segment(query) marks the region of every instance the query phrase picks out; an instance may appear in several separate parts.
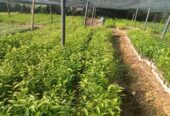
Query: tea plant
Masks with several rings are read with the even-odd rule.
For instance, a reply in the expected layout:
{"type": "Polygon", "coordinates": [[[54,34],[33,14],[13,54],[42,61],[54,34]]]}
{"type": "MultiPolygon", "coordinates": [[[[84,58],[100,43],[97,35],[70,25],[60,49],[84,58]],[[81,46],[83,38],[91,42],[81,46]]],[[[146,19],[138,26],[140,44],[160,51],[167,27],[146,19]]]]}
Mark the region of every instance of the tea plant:
{"type": "Polygon", "coordinates": [[[50,24],[42,29],[23,33],[17,33],[13,35],[1,36],[0,41],[0,115],[7,115],[11,116],[16,115],[40,116],[44,115],[51,116],[65,116],[78,115],[82,116],[95,115],[116,116],[120,115],[121,109],[120,110],[121,99],[120,99],[122,88],[115,84],[109,83],[114,77],[118,63],[114,55],[114,51],[110,42],[109,41],[113,35],[106,27],[96,28],[91,28],[82,26],[83,18],[81,17],[67,17],[67,33],[66,37],[67,39],[65,48],[60,47],[60,25],[50,24]]]}
{"type": "Polygon", "coordinates": [[[170,80],[170,54],[169,43],[169,39],[167,39],[161,40],[160,38],[156,37],[152,34],[150,32],[146,32],[139,30],[134,30],[129,32],[129,36],[132,41],[132,42],[137,49],[141,54],[143,56],[148,58],[157,64],[158,68],[163,71],[165,77],[169,82],[170,80]]]}

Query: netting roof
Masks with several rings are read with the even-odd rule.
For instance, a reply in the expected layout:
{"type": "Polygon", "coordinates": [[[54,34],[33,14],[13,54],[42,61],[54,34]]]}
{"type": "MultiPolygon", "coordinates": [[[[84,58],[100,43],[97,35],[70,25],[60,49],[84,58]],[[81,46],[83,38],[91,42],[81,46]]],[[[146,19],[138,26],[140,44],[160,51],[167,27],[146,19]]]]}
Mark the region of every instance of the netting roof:
{"type": "MultiPolygon", "coordinates": [[[[54,1],[44,0],[35,0],[35,3],[38,4],[51,5],[60,5],[60,3],[54,1]]],[[[24,3],[31,4],[32,2],[32,0],[9,0],[9,2],[16,3],[24,3]]],[[[6,3],[8,1],[6,0],[0,0],[0,2],[6,3]]]]}
{"type": "Polygon", "coordinates": [[[88,0],[90,1],[96,5],[97,7],[118,9],[126,9],[137,8],[145,10],[149,8],[151,8],[152,11],[162,10],[166,10],[170,11],[170,0],[88,0]]]}
{"type": "MultiPolygon", "coordinates": [[[[69,6],[76,6],[83,7],[85,6],[87,1],[88,1],[92,4],[99,8],[103,8],[116,9],[127,9],[138,8],[144,10],[151,8],[151,11],[163,11],[165,10],[170,11],[170,0],[66,0],[66,5],[69,6]]],[[[60,5],[61,0],[35,0],[36,2],[36,4],[49,4],[60,5]]],[[[28,3],[32,3],[32,0],[10,0],[8,1],[13,2],[28,3]]],[[[0,2],[5,2],[8,0],[0,0],[0,2]]]]}

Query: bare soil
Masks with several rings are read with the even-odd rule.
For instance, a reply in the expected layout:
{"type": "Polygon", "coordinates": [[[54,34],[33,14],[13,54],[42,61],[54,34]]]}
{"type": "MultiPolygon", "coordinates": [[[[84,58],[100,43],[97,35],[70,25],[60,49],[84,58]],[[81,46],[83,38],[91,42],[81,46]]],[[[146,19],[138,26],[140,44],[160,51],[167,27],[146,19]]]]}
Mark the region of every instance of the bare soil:
{"type": "Polygon", "coordinates": [[[103,24],[99,23],[97,19],[94,19],[88,18],[86,23],[88,27],[89,26],[92,26],[97,27],[102,25],[103,24]]]}
{"type": "Polygon", "coordinates": [[[130,46],[131,43],[128,40],[127,36],[127,32],[124,30],[113,29],[113,38],[116,43],[117,49],[119,51],[121,60],[123,64],[127,66],[127,70],[128,71],[122,72],[126,74],[128,72],[129,77],[122,77],[122,81],[121,84],[125,89],[125,93],[127,95],[123,97],[124,101],[122,116],[170,116],[170,95],[164,91],[163,87],[161,85],[156,79],[153,75],[151,71],[151,67],[146,64],[138,59],[136,54],[134,52],[130,46]]]}

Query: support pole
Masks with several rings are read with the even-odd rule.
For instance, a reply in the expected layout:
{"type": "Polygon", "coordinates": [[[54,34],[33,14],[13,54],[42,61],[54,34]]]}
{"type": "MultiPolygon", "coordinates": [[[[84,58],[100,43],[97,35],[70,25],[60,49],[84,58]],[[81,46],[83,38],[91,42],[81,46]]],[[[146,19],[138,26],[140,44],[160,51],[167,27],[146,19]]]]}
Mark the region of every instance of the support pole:
{"type": "Polygon", "coordinates": [[[95,8],[94,15],[94,19],[96,19],[96,6],[95,8]]]}
{"type": "Polygon", "coordinates": [[[130,11],[128,9],[127,14],[127,21],[129,19],[130,11]]]}
{"type": "Polygon", "coordinates": [[[85,12],[84,25],[86,26],[87,17],[88,13],[89,2],[87,2],[85,12]]]}
{"type": "Polygon", "coordinates": [[[149,7],[147,14],[145,22],[144,31],[146,30],[147,25],[150,13],[150,9],[149,7]]]}
{"type": "Polygon", "coordinates": [[[154,18],[153,22],[156,22],[157,16],[157,12],[154,16],[154,18]]]}
{"type": "Polygon", "coordinates": [[[138,14],[138,9],[137,7],[135,15],[134,22],[136,22],[138,14]]]}
{"type": "Polygon", "coordinates": [[[61,20],[62,24],[61,27],[62,31],[61,40],[62,47],[66,46],[65,45],[65,6],[66,2],[65,4],[66,1],[65,0],[61,0],[61,20]]]}
{"type": "Polygon", "coordinates": [[[163,23],[163,21],[166,16],[166,12],[164,12],[162,16],[162,18],[160,22],[161,23],[163,23]]]}
{"type": "Polygon", "coordinates": [[[7,4],[6,8],[7,7],[8,16],[10,16],[10,12],[9,5],[9,0],[7,0],[6,6],[7,4]]]}
{"type": "Polygon", "coordinates": [[[34,16],[35,4],[35,0],[32,0],[32,5],[31,12],[32,16],[31,19],[31,30],[35,29],[34,28],[34,16]]]}
{"type": "Polygon", "coordinates": [[[132,21],[134,21],[135,17],[135,15],[136,11],[135,10],[134,12],[132,8],[132,14],[133,13],[132,17],[132,21]]]}
{"type": "Polygon", "coordinates": [[[24,3],[22,7],[22,12],[25,13],[26,12],[26,8],[24,3]]]}
{"type": "Polygon", "coordinates": [[[156,31],[157,25],[157,21],[156,23],[157,17],[157,13],[155,13],[153,21],[155,23],[154,28],[155,32],[156,31]]]}
{"type": "Polygon", "coordinates": [[[170,22],[170,16],[169,16],[167,21],[163,32],[161,36],[161,39],[164,39],[169,26],[170,22]]]}
{"type": "Polygon", "coordinates": [[[134,12],[132,17],[132,21],[134,21],[135,16],[135,12],[134,12]]]}
{"type": "Polygon", "coordinates": [[[102,16],[102,8],[100,8],[99,18],[100,17],[102,16]]]}
{"type": "Polygon", "coordinates": [[[50,13],[51,19],[51,23],[53,23],[53,18],[52,9],[52,5],[50,5],[50,13]]]}
{"type": "Polygon", "coordinates": [[[95,8],[93,4],[92,16],[92,24],[93,26],[94,16],[95,8]]]}

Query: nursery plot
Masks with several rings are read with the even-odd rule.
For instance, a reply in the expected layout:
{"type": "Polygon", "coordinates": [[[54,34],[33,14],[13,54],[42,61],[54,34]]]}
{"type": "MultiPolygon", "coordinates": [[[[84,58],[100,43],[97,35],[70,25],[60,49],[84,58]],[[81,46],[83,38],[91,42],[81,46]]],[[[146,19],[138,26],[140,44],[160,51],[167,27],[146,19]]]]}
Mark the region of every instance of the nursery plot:
{"type": "Polygon", "coordinates": [[[65,49],[60,46],[60,25],[52,24],[47,25],[43,28],[38,30],[21,33],[16,33],[12,35],[2,36],[0,38],[0,112],[1,115],[77,115],[120,115],[121,94],[122,88],[116,84],[110,82],[110,80],[114,80],[114,76],[117,72],[116,68],[118,65],[110,40],[112,37],[112,32],[105,27],[95,28],[85,27],[82,25],[83,19],[82,17],[67,17],[67,26],[66,36],[67,40],[65,49]]]}
{"type": "Polygon", "coordinates": [[[137,22],[139,12],[144,12],[148,10],[147,21],[150,12],[156,12],[164,16],[161,21],[169,15],[169,0],[77,0],[0,0],[0,10],[6,13],[0,13],[0,115],[15,116],[35,116],[97,116],[150,115],[158,116],[166,114],[169,115],[170,103],[169,97],[170,93],[169,83],[170,81],[170,51],[169,47],[170,37],[169,30],[164,40],[160,40],[159,37],[163,29],[163,23],[155,23],[157,17],[154,15],[154,22],[148,22],[144,29],[144,22],[137,22]],[[113,9],[118,17],[126,17],[126,13],[133,11],[129,15],[133,15],[133,21],[123,19],[111,19],[106,17],[112,14],[109,9],[113,9]],[[157,66],[163,77],[156,80],[157,77],[152,72],[158,69],[149,65],[150,61],[154,62],[153,66],[157,66]],[[78,16],[76,17],[65,15],[79,15],[85,11],[85,17],[78,16]],[[13,13],[13,11],[20,12],[31,12],[31,14],[17,13],[13,13]],[[61,12],[61,17],[53,14],[61,12]],[[88,17],[98,17],[101,19],[92,19],[88,17]],[[124,98],[131,99],[124,103],[124,98]],[[36,14],[39,12],[47,13],[49,14],[36,14]],[[122,12],[119,16],[117,12],[122,12]],[[124,88],[120,87],[122,84],[124,88]]]}

